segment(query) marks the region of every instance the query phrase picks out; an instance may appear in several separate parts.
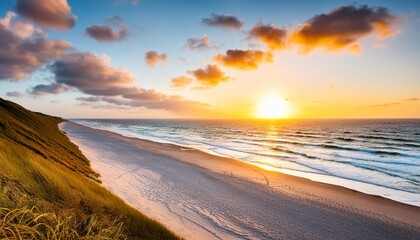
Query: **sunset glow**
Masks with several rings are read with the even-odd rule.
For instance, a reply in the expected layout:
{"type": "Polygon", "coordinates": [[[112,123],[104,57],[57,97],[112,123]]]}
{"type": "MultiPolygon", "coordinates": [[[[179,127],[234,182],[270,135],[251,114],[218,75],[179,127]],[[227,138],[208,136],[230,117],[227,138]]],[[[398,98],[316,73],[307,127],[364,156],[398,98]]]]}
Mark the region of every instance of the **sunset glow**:
{"type": "Polygon", "coordinates": [[[289,117],[290,113],[290,107],[287,101],[283,99],[279,96],[274,94],[270,94],[263,97],[260,101],[257,107],[256,113],[255,114],[256,118],[271,119],[276,119],[289,117]]]}
{"type": "MultiPolygon", "coordinates": [[[[420,47],[420,22],[416,13],[420,5],[415,0],[410,3],[368,1],[351,4],[345,1],[323,1],[321,5],[310,2],[304,8],[300,0],[292,3],[272,0],[260,1],[198,1],[179,0],[176,4],[171,1],[130,0],[84,1],[60,0],[60,4],[50,4],[51,0],[43,0],[36,11],[22,3],[17,5],[14,0],[5,0],[5,4],[0,4],[0,36],[3,41],[0,47],[2,59],[0,63],[0,96],[34,110],[68,118],[190,118],[221,119],[276,118],[420,118],[420,89],[418,68],[420,47]],[[274,96],[267,96],[267,91],[281,92],[274,96]],[[158,15],[164,5],[169,7],[158,15]],[[95,9],[94,15],[86,9],[95,9]]],[[[34,0],[23,0],[27,5],[34,0]]]]}

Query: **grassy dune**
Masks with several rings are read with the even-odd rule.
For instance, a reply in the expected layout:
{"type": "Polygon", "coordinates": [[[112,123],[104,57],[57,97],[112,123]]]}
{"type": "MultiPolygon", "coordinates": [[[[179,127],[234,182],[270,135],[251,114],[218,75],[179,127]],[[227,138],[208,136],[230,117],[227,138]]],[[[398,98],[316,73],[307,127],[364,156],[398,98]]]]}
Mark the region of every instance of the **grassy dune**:
{"type": "Polygon", "coordinates": [[[99,184],[98,175],[90,167],[89,161],[85,158],[77,147],[58,129],[57,125],[61,119],[29,111],[14,103],[0,99],[0,238],[73,239],[179,239],[157,222],[150,219],[126,204],[99,184]]]}

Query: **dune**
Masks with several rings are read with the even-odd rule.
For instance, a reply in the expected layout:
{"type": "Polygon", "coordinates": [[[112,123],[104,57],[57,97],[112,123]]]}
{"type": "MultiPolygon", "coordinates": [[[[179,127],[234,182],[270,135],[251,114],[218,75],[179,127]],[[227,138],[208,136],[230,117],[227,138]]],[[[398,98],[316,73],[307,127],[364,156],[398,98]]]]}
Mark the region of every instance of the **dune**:
{"type": "Polygon", "coordinates": [[[366,194],[338,186],[316,182],[306,179],[264,169],[233,159],[211,155],[194,149],[187,149],[179,146],[126,137],[110,132],[88,128],[71,122],[60,123],[61,129],[67,133],[72,142],[79,146],[84,155],[91,161],[92,168],[100,174],[105,187],[132,206],[168,227],[172,231],[187,239],[416,239],[420,234],[420,208],[377,196],[366,194]]]}
{"type": "Polygon", "coordinates": [[[180,239],[176,235],[160,224],[141,213],[101,186],[98,173],[92,169],[89,161],[57,126],[64,119],[30,111],[14,103],[0,98],[0,239],[180,239]]]}

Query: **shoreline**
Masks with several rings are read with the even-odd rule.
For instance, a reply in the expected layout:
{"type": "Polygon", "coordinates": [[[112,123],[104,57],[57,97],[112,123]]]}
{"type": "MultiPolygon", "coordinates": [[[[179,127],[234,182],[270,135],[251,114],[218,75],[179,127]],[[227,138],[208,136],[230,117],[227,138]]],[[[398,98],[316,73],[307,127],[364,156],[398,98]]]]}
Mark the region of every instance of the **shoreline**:
{"type": "MultiPolygon", "coordinates": [[[[67,132],[66,128],[76,128],[81,131],[89,131],[107,138],[111,141],[117,141],[135,147],[135,151],[141,151],[170,159],[170,163],[176,160],[200,171],[211,172],[212,177],[233,179],[239,181],[243,185],[250,184],[258,190],[286,198],[287,201],[305,203],[315,206],[310,211],[319,208],[335,209],[356,218],[365,217],[371,221],[376,220],[381,223],[411,229],[415,231],[420,231],[420,208],[375,195],[370,195],[340,186],[317,182],[308,179],[271,171],[237,160],[213,155],[191,148],[186,151],[184,147],[173,144],[153,142],[153,141],[129,137],[103,130],[98,130],[82,126],[68,121],[59,127],[67,132]]],[[[182,231],[182,226],[176,226],[178,223],[172,219],[164,223],[177,232],[182,231]]],[[[75,140],[74,133],[68,135],[81,149],[85,155],[86,143],[75,140]]],[[[92,162],[92,167],[97,170],[93,159],[97,153],[86,153],[92,162]]],[[[138,198],[143,199],[142,204],[153,204],[160,201],[146,201],[144,196],[138,198]]],[[[217,234],[228,234],[222,238],[229,238],[229,230],[217,234]]],[[[106,169],[101,169],[100,174],[105,178],[106,169]]],[[[155,210],[164,211],[161,206],[153,206],[155,210]]],[[[151,171],[149,175],[160,173],[151,171]]],[[[131,199],[130,205],[136,199],[131,199]]],[[[105,179],[103,184],[108,185],[105,179]]],[[[101,144],[99,138],[97,144],[101,144]]],[[[191,237],[191,234],[183,237],[191,237]]]]}
{"type": "Polygon", "coordinates": [[[139,136],[126,131],[121,131],[113,129],[103,129],[91,126],[87,126],[82,124],[80,125],[99,130],[107,131],[121,135],[125,137],[132,138],[154,142],[162,144],[172,144],[178,147],[182,150],[187,151],[191,149],[197,150],[214,156],[234,159],[272,172],[279,172],[285,174],[307,179],[313,181],[342,187],[346,188],[370,195],[382,197],[408,205],[420,207],[420,197],[415,193],[405,191],[371,183],[350,178],[345,178],[333,175],[329,175],[318,173],[308,172],[285,168],[278,168],[263,164],[246,161],[230,156],[226,156],[210,150],[202,149],[191,146],[154,137],[143,136],[139,136]]]}

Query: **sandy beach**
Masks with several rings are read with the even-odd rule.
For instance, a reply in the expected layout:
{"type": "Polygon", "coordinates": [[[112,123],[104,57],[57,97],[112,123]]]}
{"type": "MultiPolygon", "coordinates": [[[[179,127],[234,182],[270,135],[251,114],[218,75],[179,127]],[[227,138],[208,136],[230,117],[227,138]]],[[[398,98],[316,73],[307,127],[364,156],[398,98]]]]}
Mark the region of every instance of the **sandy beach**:
{"type": "Polygon", "coordinates": [[[173,145],[126,137],[110,132],[92,129],[69,122],[59,124],[72,141],[79,146],[83,153],[91,162],[93,169],[99,173],[105,187],[142,212],[164,224],[173,231],[187,239],[416,239],[420,234],[420,208],[404,204],[378,196],[369,195],[342,187],[326,184],[267,170],[232,159],[215,156],[196,150],[173,145]]]}

